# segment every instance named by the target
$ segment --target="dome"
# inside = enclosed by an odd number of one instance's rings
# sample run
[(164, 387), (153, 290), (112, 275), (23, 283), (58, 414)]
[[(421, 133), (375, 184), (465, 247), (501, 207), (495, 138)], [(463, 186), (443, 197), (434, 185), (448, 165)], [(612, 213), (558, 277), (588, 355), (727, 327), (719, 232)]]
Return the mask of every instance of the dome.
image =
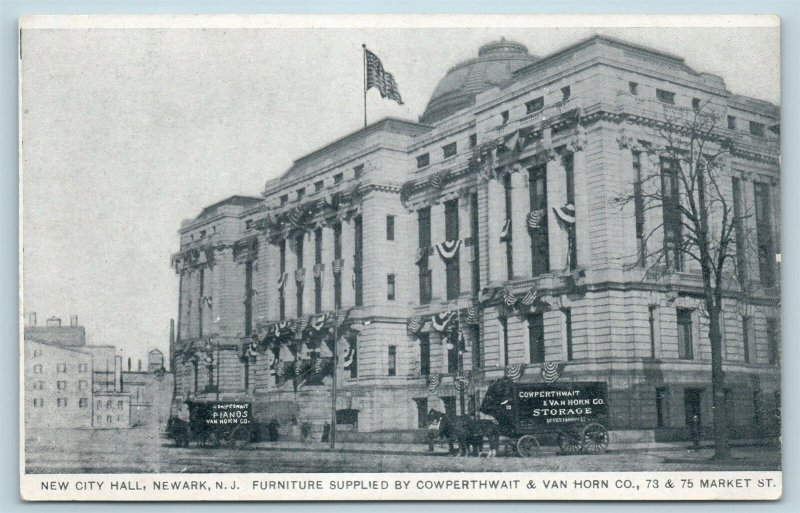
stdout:
[(463, 109), (474, 105), (476, 95), (488, 89), (505, 83), (515, 71), (539, 59), (528, 53), (528, 49), (524, 45), (503, 39), (485, 44), (479, 49), (478, 57), (462, 62), (451, 68), (438, 84), (420, 120), (422, 123), (433, 124)]

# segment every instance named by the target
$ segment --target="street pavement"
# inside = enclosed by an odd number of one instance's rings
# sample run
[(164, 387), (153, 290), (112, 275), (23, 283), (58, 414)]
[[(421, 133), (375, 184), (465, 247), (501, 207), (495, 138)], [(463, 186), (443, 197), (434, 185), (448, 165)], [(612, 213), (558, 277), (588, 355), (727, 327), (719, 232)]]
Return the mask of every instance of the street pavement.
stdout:
[(554, 448), (544, 447), (536, 458), (502, 456), (494, 458), (448, 456), (446, 445), (437, 445), (433, 453), (428, 453), (425, 445), (339, 443), (335, 451), (331, 451), (328, 444), (315, 441), (306, 443), (288, 441), (255, 443), (242, 448), (177, 447), (156, 428), (139, 428), (126, 430), (28, 430), (26, 437), (25, 467), (27, 473), (207, 473), (346, 472), (439, 472), (524, 471), (547, 472), (572, 471), (697, 471), (720, 470), (780, 470), (780, 450), (777, 445), (761, 444), (734, 447), (732, 460), (722, 463), (710, 461), (714, 449), (706, 446), (697, 451), (688, 449), (688, 444), (679, 443), (611, 448), (605, 455), (558, 455)]

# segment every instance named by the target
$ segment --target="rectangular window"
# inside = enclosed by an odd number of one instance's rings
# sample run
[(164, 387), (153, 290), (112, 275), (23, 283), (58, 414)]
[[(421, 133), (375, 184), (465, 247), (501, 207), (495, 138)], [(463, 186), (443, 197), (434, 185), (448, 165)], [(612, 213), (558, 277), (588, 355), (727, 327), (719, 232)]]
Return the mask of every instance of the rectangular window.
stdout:
[(743, 359), (745, 363), (750, 363), (750, 318), (747, 316), (742, 316), (742, 332), (743, 354)]
[(665, 427), (665, 406), (667, 395), (667, 389), (662, 387), (656, 388), (656, 427), (660, 428)]
[(774, 271), (775, 253), (773, 244), (771, 216), (772, 217), (768, 185), (763, 183), (754, 183), (756, 231), (760, 277), (761, 283), (765, 286), (770, 287), (774, 286)]
[(288, 195), (282, 195), (280, 198), (280, 205), (286, 205), (288, 202)]
[(62, 373), (66, 373), (67, 371), (67, 367), (66, 363), (61, 363), (57, 364), (57, 372)]
[(663, 221), (663, 242), (664, 262), (669, 270), (682, 271), (683, 267), (682, 238), (682, 216), (680, 208), (679, 183), (679, 163), (669, 158), (661, 158), (661, 182)]
[(395, 291), (396, 283), (396, 276), (393, 274), (388, 274), (387, 277), (387, 300), (394, 301), (396, 297), (396, 289)]
[(634, 191), (635, 226), (637, 242), (637, 264), (640, 268), (645, 266), (646, 256), (645, 221), (645, 206), (642, 188), (642, 176), (641, 155), (641, 151), (632, 151), (632, 161), (634, 177), (634, 183), (633, 185)]
[(765, 137), (765, 125), (754, 121), (749, 121), (749, 128), (750, 134), (756, 136), (761, 137)]
[(338, 184), (342, 182), (344, 177), (343, 173), (338, 173), (333, 176), (334, 182), (334, 184)]
[(88, 388), (88, 382), (84, 380), (80, 380), (78, 384), (79, 391), (80, 390), (84, 390)]
[(634, 82), (629, 82), (629, 93), (635, 96), (638, 95), (638, 83)]
[(57, 407), (67, 407), (68, 403), (67, 398), (58, 398), (57, 401)]
[(117, 406), (118, 409), (121, 410), (123, 409), (124, 403), (123, 401), (118, 401)]
[(742, 199), (741, 180), (736, 177), (732, 177), (732, 184), (735, 244), (736, 256), (737, 276), (740, 284), (743, 288), (747, 285), (748, 279), (747, 260), (745, 240), (744, 220), (742, 214)]
[(543, 314), (539, 313), (531, 315), (528, 319), (529, 351), (529, 363), (541, 363), (545, 361), (544, 325), (543, 318)]
[(43, 382), (42, 380), (38, 380), (33, 382), (33, 389), (36, 390), (42, 390), (43, 388)]
[[(567, 203), (574, 206), (575, 204), (574, 179), (574, 155), (570, 153), (564, 156), (563, 161), (565, 172), (566, 191)], [(567, 226), (568, 258), (568, 268), (574, 271), (577, 267), (577, 249), (576, 224), (572, 223)]]
[[(458, 298), (460, 291), (460, 259), (458, 255), (446, 262), (446, 279), (447, 299), (450, 300)], [(458, 199), (454, 199), (449, 201), (445, 202), (445, 240), (457, 240), (459, 237)]]
[(43, 398), (34, 398), (33, 401), (33, 406), (38, 408), (43, 407)]
[(663, 103), (671, 104), (675, 104), (675, 94), (676, 93), (660, 89), (656, 89), (656, 96), (659, 101)]
[(305, 188), (301, 188), (296, 191), (296, 199), (299, 201), (303, 199), (305, 195)]
[(418, 169), (426, 167), (430, 164), (430, 157), (428, 153), (426, 153), (416, 157), (417, 167)]
[(735, 130), (737, 125), (736, 122), (736, 117), (728, 115), (727, 118), (727, 128), (731, 130)]
[(38, 365), (34, 365), (33, 369), (35, 374), (41, 374), (43, 369), (42, 365), (40, 364), (36, 364)]
[(692, 101), (692, 108), (694, 112), (699, 112), (701, 109), (702, 105), (701, 100), (697, 98), (693, 98)]
[(88, 398), (80, 398), (79, 401), (79, 408), (84, 408), (88, 407)]
[(35, 349), (33, 352), (33, 357), (41, 357), (42, 355), (42, 350), (38, 349)]
[(531, 243), (532, 276), (536, 277), (549, 271), (549, 239), (547, 221), (548, 212), (547, 195), (547, 178), (546, 165), (530, 168), (528, 176), (530, 199), (530, 208), (531, 212), (538, 215), (538, 223), (536, 227), (529, 227)]
[(574, 359), (572, 326), (571, 309), (569, 308), (562, 308), (562, 312), (564, 316), (566, 334), (566, 338), (567, 360), (570, 361)]
[(431, 355), (430, 352), (430, 337), (428, 333), (420, 333), (418, 335), (420, 346), (420, 375), (426, 376), (430, 374)]
[(688, 309), (677, 309), (677, 320), (678, 348), (679, 358), (689, 360), (693, 359), (693, 336), (692, 315), (692, 311)]
[(475, 148), (473, 147), (477, 146), (477, 134), (471, 134), (469, 137), (469, 147), (471, 148)]
[(501, 317), (497, 320), (499, 320), (501, 326), (502, 346), (503, 353), (502, 358), (504, 368), (509, 364), (509, 357), (508, 353), (509, 345), (508, 326), (507, 319)]
[(472, 367), (473, 370), (480, 370), (482, 367), (482, 351), (479, 326), (473, 325), (469, 327), (471, 343)]
[(431, 211), (429, 206), (418, 210), (418, 238), (420, 251), (423, 253), (418, 263), (419, 273), (419, 284), (420, 304), (430, 304), (432, 292), (431, 273), (429, 266), (429, 258), (428, 251), (431, 245)]
[[(512, 208), (512, 192), (511, 175), (507, 172), (503, 178), (504, 191), (505, 195), (505, 220), (511, 220), (514, 216)], [(509, 280), (513, 279), (513, 249), (511, 232), (506, 238), (506, 247), (507, 279)]]
[(364, 170), (364, 166), (365, 165), (361, 164), (356, 166), (353, 169), (355, 178), (358, 179), (363, 175)]
[(480, 276), (479, 239), (479, 224), (478, 197), (477, 193), (472, 193), (470, 196), (471, 234), (470, 232), (472, 243), (471, 250), (472, 254), (471, 269), (472, 293), (476, 297), (480, 291)]
[(778, 323), (775, 318), (767, 318), (766, 325), (767, 323), (767, 339), (769, 355), (769, 365), (778, 365), (780, 361), (780, 337)]
[(65, 391), (67, 387), (67, 382), (65, 381), (57, 381), (57, 389), (61, 391)]
[(457, 373), (459, 366), (459, 348), (458, 331), (455, 330), (442, 335), (445, 339), (447, 352), (447, 373)]
[(648, 305), (648, 323), (649, 327), (650, 349), (650, 357), (654, 360), (656, 357), (656, 324), (655, 326), (656, 319), (655, 317), (657, 305)]
[(526, 114), (531, 114), (542, 110), (544, 105), (544, 97), (539, 97), (525, 103), (526, 109)]
[(396, 346), (388, 346), (388, 376), (396, 376)]
[[(281, 239), (279, 246), (279, 261), (281, 277), (287, 279), (285, 275), (286, 273), (286, 248), (287, 246), (286, 239)], [(279, 320), (285, 320), (285, 286), (279, 290)]]
[(448, 158), (456, 155), (457, 153), (457, 144), (456, 142), (452, 142), (442, 147), (443, 153), (443, 158)]
[(501, 113), (501, 118), (502, 124), (507, 124), (509, 120), (509, 111), (507, 110), (502, 112)]
[(565, 101), (569, 99), (571, 95), (571, 88), (570, 86), (566, 86), (561, 88), (562, 97), (561, 101)]
[(391, 215), (386, 215), (386, 239), (389, 241), (395, 241), (395, 216)]
[(354, 220), (355, 238), (354, 272), (355, 286), (355, 306), (363, 306), (363, 222), (361, 216), (357, 216)]
[(323, 180), (319, 180), (314, 183), (314, 188), (316, 193), (317, 192), (321, 191), (324, 187), (324, 182)]
[(245, 297), (244, 304), (245, 308), (244, 317), (244, 332), (245, 336), (249, 336), (252, 332), (253, 316), (253, 299), (254, 295), (253, 282), (253, 262), (248, 260), (245, 264)]
[[(341, 259), (342, 255), (342, 223), (338, 223), (333, 226), (334, 236), (334, 258), (337, 260)], [(342, 305), (342, 288), (341, 273), (334, 273), (334, 308), (338, 311)]]

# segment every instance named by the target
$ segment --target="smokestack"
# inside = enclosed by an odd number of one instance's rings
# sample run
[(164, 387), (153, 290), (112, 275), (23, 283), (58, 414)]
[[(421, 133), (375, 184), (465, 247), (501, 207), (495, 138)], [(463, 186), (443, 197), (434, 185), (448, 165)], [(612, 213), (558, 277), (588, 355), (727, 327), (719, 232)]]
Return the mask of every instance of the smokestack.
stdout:
[(31, 326), (36, 326), (37, 324), (37, 319), (36, 312), (30, 312), (28, 316), (28, 325)]
[(122, 356), (116, 355), (114, 359), (114, 392), (122, 392)]
[(127, 362), (127, 368), (129, 372), (132, 370), (132, 362), (130, 357), (128, 357)]
[(70, 318), (70, 326), (73, 327), (77, 327), (78, 325), (78, 316), (76, 315), (71, 315)]
[(138, 361), (138, 372), (142, 372), (142, 361), (140, 358)]
[(170, 335), (169, 337), (170, 346), (171, 348), (174, 343), (175, 339), (175, 321), (174, 319), (170, 319)]

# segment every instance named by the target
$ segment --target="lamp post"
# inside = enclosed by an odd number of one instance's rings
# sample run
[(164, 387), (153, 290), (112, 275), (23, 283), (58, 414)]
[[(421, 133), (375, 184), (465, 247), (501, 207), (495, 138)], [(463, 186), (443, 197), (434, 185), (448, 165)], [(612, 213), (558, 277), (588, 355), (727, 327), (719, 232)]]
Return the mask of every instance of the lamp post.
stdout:
[(332, 380), (331, 407), (330, 444), (330, 449), (335, 450), (336, 428), (336, 391), (337, 383), (338, 361), (338, 312), (335, 312), (333, 322), (333, 353)]

